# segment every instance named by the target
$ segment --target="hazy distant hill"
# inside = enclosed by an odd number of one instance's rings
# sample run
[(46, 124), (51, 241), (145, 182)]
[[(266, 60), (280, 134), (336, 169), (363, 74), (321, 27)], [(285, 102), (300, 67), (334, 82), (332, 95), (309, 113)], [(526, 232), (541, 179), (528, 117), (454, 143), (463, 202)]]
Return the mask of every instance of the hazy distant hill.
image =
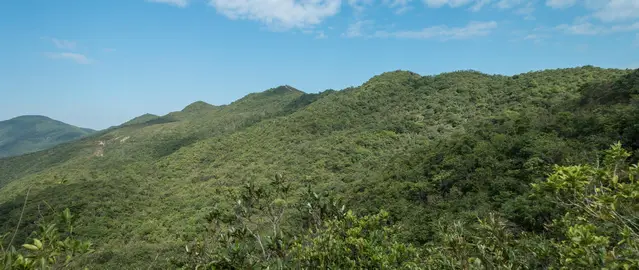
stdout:
[(5, 157), (19, 155), (49, 148), (59, 144), (75, 140), (94, 132), (94, 130), (74, 126), (43, 116), (30, 115), (26, 116), (21, 116), (5, 121), (0, 121), (0, 158)]

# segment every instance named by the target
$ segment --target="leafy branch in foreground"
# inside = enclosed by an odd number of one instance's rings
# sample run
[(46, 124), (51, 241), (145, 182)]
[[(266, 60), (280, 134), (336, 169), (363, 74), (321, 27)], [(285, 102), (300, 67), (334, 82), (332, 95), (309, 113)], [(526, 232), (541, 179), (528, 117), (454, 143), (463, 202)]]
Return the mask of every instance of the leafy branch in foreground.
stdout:
[(69, 267), (75, 257), (92, 252), (92, 246), (90, 242), (78, 240), (74, 234), (74, 227), (75, 219), (68, 208), (58, 215), (58, 222), (46, 221), (40, 221), (38, 225), (38, 229), (31, 234), (31, 241), (24, 244), (18, 249), (10, 244), (6, 248), (2, 243), (5, 237), (0, 237), (0, 270), (21, 269), (63, 269)]
[(617, 143), (605, 152), (605, 157), (602, 166), (581, 165), (569, 166), (555, 166), (554, 171), (546, 180), (532, 185), (532, 200), (548, 201), (565, 213), (546, 225), (544, 233), (517, 232), (508, 228), (508, 223), (502, 218), (494, 214), (480, 220), (478, 224), (465, 225), (460, 223), (442, 225), (436, 239), (425, 247), (427, 267), (435, 269), (639, 269), (639, 241), (637, 224), (639, 223), (639, 165), (626, 166), (626, 159), (631, 155)]
[(588, 268), (629, 269), (639, 267), (639, 164), (627, 166), (625, 162), (630, 155), (627, 151), (623, 149), (620, 143), (616, 143), (606, 152), (602, 166), (581, 165), (577, 166), (556, 167), (554, 173), (544, 182), (533, 185), (536, 197), (554, 202), (558, 206), (569, 209), (561, 218), (553, 220), (549, 227), (551, 231), (563, 236), (553, 243), (559, 255), (559, 265), (565, 269)]
[[(340, 269), (356, 267), (375, 268), (407, 268), (415, 264), (417, 250), (410, 245), (398, 242), (394, 232), (397, 228), (390, 224), (388, 213), (383, 211), (376, 215), (359, 217), (335, 201), (314, 193), (310, 187), (298, 204), (288, 201), (290, 185), (278, 174), (270, 185), (263, 186), (247, 183), (237, 197), (236, 203), (231, 211), (224, 211), (217, 207), (209, 214), (210, 236), (185, 248), (191, 259), (182, 266), (187, 268), (236, 269), (265, 268), (314, 268), (318, 267)], [(302, 224), (301, 229), (295, 228), (295, 224)]]

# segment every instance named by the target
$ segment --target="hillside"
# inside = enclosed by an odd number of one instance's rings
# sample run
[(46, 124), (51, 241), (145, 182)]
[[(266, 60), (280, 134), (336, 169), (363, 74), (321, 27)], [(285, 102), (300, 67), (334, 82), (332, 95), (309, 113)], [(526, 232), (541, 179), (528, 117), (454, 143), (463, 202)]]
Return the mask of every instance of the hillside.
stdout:
[(74, 140), (90, 134), (94, 132), (93, 130), (74, 126), (42, 116), (20, 116), (9, 120), (0, 121), (0, 158), (4, 157), (20, 155), (47, 149), (56, 145)]
[(216, 205), (227, 209), (245, 183), (268, 184), (275, 175), (282, 175), (291, 186), (287, 201), (297, 204), (308, 185), (343, 202), (358, 213), (373, 214), (385, 208), (394, 224), (402, 225), (399, 241), (420, 246), (440, 239), (440, 224), (471, 223), (491, 212), (498, 212), (516, 232), (542, 232), (544, 224), (561, 213), (551, 206), (532, 202), (528, 195), (530, 184), (543, 179), (558, 165), (595, 163), (608, 146), (617, 141), (632, 152), (631, 160), (636, 162), (639, 153), (638, 100), (639, 71), (586, 67), (538, 71), (511, 76), (489, 75), (474, 71), (461, 71), (425, 76), (406, 71), (387, 72), (374, 77), (359, 87), (308, 94), (289, 86), (283, 86), (252, 94), (227, 105), (217, 107), (198, 101), (181, 111), (162, 116), (143, 116), (113, 129), (41, 152), (0, 160), (0, 232), (12, 230), (19, 219), (26, 192), (31, 189), (19, 236), (23, 240), (40, 216), (43, 201), (58, 211), (67, 207), (78, 217), (75, 233), (95, 243), (96, 252), (80, 260), (94, 269), (122, 269), (155, 267), (165, 269), (185, 265), (184, 247), (206, 233), (206, 218)]

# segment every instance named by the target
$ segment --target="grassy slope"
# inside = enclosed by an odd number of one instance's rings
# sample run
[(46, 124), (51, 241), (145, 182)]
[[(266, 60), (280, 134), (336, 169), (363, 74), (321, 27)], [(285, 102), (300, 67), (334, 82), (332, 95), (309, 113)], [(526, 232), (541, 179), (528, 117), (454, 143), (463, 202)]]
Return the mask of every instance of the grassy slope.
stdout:
[(59, 144), (75, 140), (94, 132), (94, 130), (77, 127), (67, 124), (42, 116), (21, 116), (5, 121), (0, 121), (0, 158), (10, 156), (14, 156), (46, 149)]
[[(216, 107), (197, 103), (180, 112), (119, 128), (77, 142), (27, 156), (0, 160), (0, 219), (5, 230), (14, 226), (26, 188), (33, 187), (27, 210), (27, 221), (35, 220), (39, 202), (46, 201), (55, 208), (68, 206), (81, 217), (79, 233), (95, 241), (100, 251), (88, 261), (98, 267), (113, 268), (143, 264), (159, 254), (164, 258), (180, 254), (180, 247), (200, 232), (202, 219), (214, 202), (225, 201), (225, 193), (246, 181), (263, 181), (279, 171), (300, 187), (309, 182), (343, 197), (360, 210), (382, 206), (390, 209), (398, 216), (405, 215), (408, 223), (416, 226), (420, 222), (410, 218), (426, 212), (413, 197), (416, 185), (400, 179), (424, 179), (423, 184), (433, 179), (475, 177), (475, 182), (491, 180), (476, 171), (456, 175), (432, 154), (456, 149), (460, 138), (484, 130), (483, 123), (499, 123), (496, 128), (505, 128), (509, 125), (505, 118), (531, 113), (552, 118), (561, 109), (581, 99), (583, 87), (597, 81), (613, 81), (630, 72), (587, 67), (527, 73), (512, 77), (492, 76), (470, 71), (456, 72), (424, 77), (404, 71), (383, 73), (357, 88), (319, 94), (304, 94), (289, 87), (281, 87), (250, 95), (229, 105)], [(479, 206), (492, 207), (487, 203), (503, 204), (496, 199), (509, 200), (508, 194), (493, 198), (489, 190), (456, 205), (436, 204), (429, 207), (473, 210)], [(558, 138), (551, 130), (534, 142), (540, 153), (558, 151), (552, 147), (544, 148), (538, 145)], [(571, 156), (574, 138), (565, 137), (558, 144)], [(512, 170), (491, 169), (492, 177), (507, 177)], [(436, 162), (438, 175), (425, 176), (428, 165)], [(565, 157), (548, 155), (547, 163), (561, 163)], [(99, 149), (103, 151), (103, 158), (92, 155)], [(458, 188), (463, 189), (467, 183), (461, 180)], [(168, 261), (164, 259), (157, 265), (166, 265)], [(468, 167), (488, 166), (475, 163)]]

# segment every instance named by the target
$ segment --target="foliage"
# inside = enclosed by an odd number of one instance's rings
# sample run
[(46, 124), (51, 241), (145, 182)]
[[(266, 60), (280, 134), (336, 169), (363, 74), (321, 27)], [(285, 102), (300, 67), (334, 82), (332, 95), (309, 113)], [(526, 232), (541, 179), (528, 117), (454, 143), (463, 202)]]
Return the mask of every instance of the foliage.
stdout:
[[(176, 262), (185, 268), (237, 269), (270, 268), (276, 269), (291, 268), (317, 268), (344, 269), (358, 268), (375, 269), (406, 269), (415, 268), (418, 255), (417, 249), (408, 244), (399, 242), (395, 232), (398, 228), (390, 224), (388, 212), (382, 210), (376, 215), (358, 217), (351, 211), (347, 211), (335, 201), (321, 196), (311, 191), (310, 187), (300, 203), (296, 204), (286, 200), (289, 196), (290, 185), (278, 174), (269, 186), (256, 186), (251, 183), (247, 183), (241, 193), (237, 195), (236, 202), (231, 213), (227, 213), (216, 207), (206, 218), (209, 223), (210, 233), (207, 238), (198, 240), (185, 248), (190, 257), (187, 262)], [(290, 222), (297, 217), (301, 222), (303, 230), (297, 230), (293, 227), (301, 223)]]
[[(459, 71), (424, 77), (408, 71), (387, 72), (374, 77), (360, 86), (308, 95), (287, 85), (249, 95), (228, 105), (214, 106), (197, 102), (187, 109), (156, 118), (147, 114), (127, 125), (119, 126), (35, 153), (0, 160), (0, 231), (13, 231), (20, 216), (24, 192), (33, 185), (32, 195), (58, 209), (68, 207), (78, 216), (76, 233), (95, 243), (95, 253), (80, 257), (78, 263), (96, 269), (173, 268), (177, 265), (207, 264), (233, 253), (220, 247), (216, 237), (206, 237), (208, 228), (201, 223), (216, 205), (222, 216), (218, 233), (247, 226), (266, 243), (275, 239), (289, 239), (285, 250), (291, 251), (293, 239), (305, 239), (303, 247), (322, 247), (335, 231), (351, 228), (340, 215), (313, 216), (301, 211), (304, 201), (314, 200), (307, 186), (311, 184), (328, 212), (334, 205), (348, 205), (358, 220), (368, 220), (387, 210), (389, 227), (396, 229), (387, 240), (418, 249), (419, 261), (452, 256), (445, 236), (463, 235), (468, 256), (441, 265), (469, 264), (468, 258), (478, 258), (484, 267), (497, 269), (504, 257), (517, 268), (542, 268), (558, 261), (556, 244), (566, 239), (567, 228), (548, 229), (547, 225), (563, 218), (569, 207), (534, 196), (529, 184), (538, 183), (554, 172), (554, 165), (595, 164), (610, 142), (619, 141), (630, 153), (629, 161), (635, 163), (639, 157), (638, 101), (636, 91), (638, 71), (586, 67), (538, 71), (511, 76), (489, 75), (474, 71)], [(254, 211), (238, 219), (236, 202), (248, 182), (257, 189), (271, 185), (273, 172), (280, 172), (292, 180), (287, 195), (277, 196), (273, 186)], [(267, 261), (254, 236), (233, 240), (248, 251), (252, 262), (277, 266), (278, 249), (266, 249)], [(28, 203), (24, 209), (24, 225), (17, 234), (16, 241), (32, 242), (28, 237), (40, 215), (38, 203)], [(197, 251), (191, 240), (200, 238), (208, 253), (201, 261), (184, 259), (185, 246)], [(277, 232), (263, 227), (277, 210), (272, 203), (277, 199), (286, 206)], [(477, 217), (496, 228), (493, 241), (477, 238), (491, 230), (477, 225)], [(367, 243), (379, 243), (375, 235), (357, 235)], [(522, 254), (547, 254), (535, 260)], [(489, 250), (501, 250), (501, 255), (489, 256)], [(282, 262), (291, 264), (290, 251)], [(609, 237), (610, 246), (621, 238)], [(315, 235), (308, 231), (316, 223)]]
[(559, 264), (562, 269), (589, 269), (596, 268), (619, 269), (639, 268), (639, 209), (639, 170), (638, 163), (628, 167), (625, 162), (630, 155), (618, 142), (605, 152), (604, 164), (595, 167), (588, 165), (557, 167), (547, 181), (533, 185), (536, 195), (541, 200), (550, 200), (558, 206), (567, 209), (566, 213), (560, 218), (553, 221), (550, 227), (552, 233), (562, 235), (561, 240), (554, 242), (559, 254)]
[(513, 228), (509, 228), (504, 221), (492, 214), (473, 226), (464, 225), (458, 222), (440, 226), (438, 238), (426, 246), (427, 264), (434, 269), (567, 269), (634, 269), (639, 267), (639, 239), (637, 233), (637, 218), (639, 189), (637, 164), (627, 167), (624, 161), (631, 155), (617, 143), (606, 151), (603, 166), (597, 167), (586, 165), (556, 166), (553, 173), (545, 180), (532, 185), (534, 200), (549, 200), (564, 212), (561, 217), (552, 221), (542, 233), (534, 234), (527, 232), (514, 233)]
[[(281, 226), (287, 203), (282, 197), (287, 197), (290, 186), (284, 184), (278, 175), (273, 183), (275, 193), (248, 183), (236, 204), (235, 217), (224, 216), (217, 208), (208, 219), (215, 225), (216, 244), (190, 251), (200, 256), (198, 261), (213, 269), (282, 268), (308, 269), (312, 268), (331, 269), (632, 269), (639, 267), (639, 240), (637, 232), (637, 217), (639, 189), (639, 166), (635, 164), (626, 169), (625, 161), (631, 155), (617, 143), (605, 152), (603, 167), (583, 165), (555, 166), (553, 173), (547, 179), (531, 185), (533, 200), (549, 200), (565, 214), (548, 224), (542, 233), (533, 233), (519, 230), (496, 213), (490, 213), (476, 222), (466, 223), (459, 221), (438, 224), (435, 239), (420, 248), (401, 241), (399, 235), (400, 227), (390, 224), (388, 212), (382, 210), (378, 214), (360, 217), (333, 204), (331, 214), (318, 219), (304, 231), (286, 230)], [(318, 211), (308, 202), (298, 206), (302, 213), (312, 216)], [(317, 199), (318, 195), (310, 192), (308, 199)]]
[[(48, 221), (41, 221), (38, 225), (38, 230), (34, 231), (30, 237), (31, 241), (22, 245), (20, 249), (17, 249), (9, 243), (6, 248), (2, 243), (8, 234), (4, 237), (0, 238), (0, 269), (4, 269), (8, 270), (13, 269), (62, 269), (70, 267), (73, 263), (73, 259), (93, 251), (90, 242), (78, 240), (73, 232), (75, 219), (67, 207), (59, 216), (59, 223)], [(59, 229), (58, 224), (62, 224), (64, 230)]]

